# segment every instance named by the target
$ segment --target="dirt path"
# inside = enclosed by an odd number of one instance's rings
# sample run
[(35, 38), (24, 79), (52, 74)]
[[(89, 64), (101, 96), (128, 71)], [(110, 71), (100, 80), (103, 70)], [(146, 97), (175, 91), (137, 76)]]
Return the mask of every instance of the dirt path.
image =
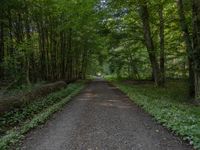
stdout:
[(84, 90), (62, 109), (64, 110), (57, 113), (44, 125), (28, 134), (20, 149), (35, 150), (86, 150), (156, 150), (189, 150), (193, 149), (180, 139), (174, 136), (164, 128), (156, 123), (151, 117), (135, 105), (123, 94), (117, 89), (102, 81), (93, 81), (88, 86), (88, 87)]

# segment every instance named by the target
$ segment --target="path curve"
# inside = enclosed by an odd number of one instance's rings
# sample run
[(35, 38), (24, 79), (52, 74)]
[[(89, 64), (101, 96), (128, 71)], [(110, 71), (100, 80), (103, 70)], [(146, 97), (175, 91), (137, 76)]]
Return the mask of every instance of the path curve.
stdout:
[(163, 127), (154, 121), (152, 117), (146, 113), (129, 100), (130, 99), (116, 88), (108, 84), (107, 82), (98, 80), (100, 81), (93, 81), (78, 95), (59, 112), (53, 115), (53, 117), (44, 125), (34, 130), (27, 135), (21, 146), (21, 149), (28, 150), (192, 150), (191, 146), (188, 145), (179, 138), (175, 136)]

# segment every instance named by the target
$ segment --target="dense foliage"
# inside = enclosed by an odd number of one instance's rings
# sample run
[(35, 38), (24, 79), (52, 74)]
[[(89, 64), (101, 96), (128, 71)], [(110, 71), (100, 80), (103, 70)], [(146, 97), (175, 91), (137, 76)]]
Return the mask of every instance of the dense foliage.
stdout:
[(88, 74), (94, 74), (101, 72), (108, 74), (114, 74), (120, 77), (127, 77), (137, 79), (144, 79), (148, 78), (153, 80), (157, 86), (164, 86), (166, 78), (189, 78), (190, 87), (189, 89), (191, 97), (199, 98), (199, 33), (199, 0), (195, 0), (191, 1), (187, 0), (155, 0), (151, 1), (143, 0), (142, 1), (136, 0), (86, 0), (88, 1), (80, 0), (39, 0), (35, 1), (31, 0), (2, 0), (0, 8), (0, 80), (21, 84), (25, 82), (29, 84), (41, 81), (64, 80), (69, 81), (84, 77)]
[[(133, 3), (132, 1), (117, 3), (113, 1), (108, 9), (111, 11), (110, 15), (110, 19), (108, 19), (106, 26), (110, 29), (111, 43), (114, 43), (111, 47), (111, 65), (118, 66), (120, 67), (115, 67), (113, 71), (119, 75), (123, 76), (127, 74), (131, 77), (136, 74), (142, 78), (151, 77), (152, 74), (150, 66), (151, 65), (149, 60), (143, 35), (143, 29), (142, 22), (139, 11), (140, 8), (137, 3)], [(161, 58), (160, 45), (160, 26), (159, 15), (158, 11), (162, 5), (163, 16), (164, 20), (164, 34), (165, 64), (166, 76), (173, 78), (188, 78), (188, 67), (186, 50), (179, 21), (178, 11), (177, 6), (175, 1), (166, 1), (164, 2), (156, 1), (148, 4), (149, 10), (149, 16), (150, 24), (155, 50), (157, 61)], [(172, 17), (171, 12), (173, 11), (174, 15)], [(112, 3), (116, 4), (113, 7)], [(121, 72), (117, 69), (120, 68)]]
[(98, 15), (94, 11), (95, 0), (81, 1), (82, 0), (77, 1), (71, 0), (67, 1), (63, 0), (16, 0), (2, 0), (0, 6), (1, 21), (0, 26), (0, 64), (1, 62), (0, 77), (1, 80), (13, 80), (19, 83), (25, 82), (32, 83), (42, 80), (50, 81), (63, 79), (69, 81), (79, 78), (84, 78), (86, 73), (89, 61), (93, 53), (100, 48), (101, 38), (96, 34), (97, 28), (96, 29)]
[(189, 80), (189, 93), (192, 98), (196, 95), (197, 100), (199, 97), (199, 74), (198, 67), (200, 58), (199, 55), (199, 12), (199, 1), (197, 0), (192, 1), (184, 0), (179, 0), (175, 1), (171, 0), (155, 0), (151, 1), (143, 0), (140, 1), (136, 0), (130, 0), (124, 1), (120, 0), (116, 1), (112, 0), (101, 1), (103, 6), (102, 11), (107, 12), (104, 19), (104, 26), (108, 40), (108, 48), (109, 52), (108, 58), (109, 70), (105, 68), (107, 74), (111, 73), (119, 77), (128, 77), (132, 79), (153, 79), (156, 86), (164, 86), (166, 78), (180, 78)]

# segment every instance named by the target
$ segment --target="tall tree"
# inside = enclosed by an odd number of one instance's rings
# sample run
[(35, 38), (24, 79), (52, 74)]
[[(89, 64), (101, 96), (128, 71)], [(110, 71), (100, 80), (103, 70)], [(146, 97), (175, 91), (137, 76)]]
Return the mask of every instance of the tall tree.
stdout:
[(188, 24), (187, 24), (184, 10), (183, 1), (181, 0), (177, 0), (178, 11), (179, 13), (180, 23), (183, 34), (183, 36), (185, 41), (186, 49), (188, 57), (189, 71), (189, 93), (191, 97), (194, 97), (195, 95), (194, 78), (193, 62), (192, 55), (193, 52), (192, 41), (189, 31)]
[(4, 24), (2, 20), (3, 20), (3, 16), (4, 14), (2, 10), (0, 13), (0, 21), (1, 19), (0, 24), (0, 79), (2, 79), (4, 75), (4, 72), (2, 64), (3, 63), (4, 55)]
[(159, 34), (160, 40), (160, 85), (163, 86), (164, 86), (165, 82), (165, 48), (164, 44), (165, 46), (164, 39), (165, 41), (164, 34), (164, 23), (165, 25), (164, 21), (163, 10), (164, 12), (163, 8), (164, 10), (163, 2), (160, 2), (159, 7), (159, 20), (160, 24), (159, 22), (160, 29), (159, 33), (161, 34)]
[(151, 29), (150, 26), (149, 13), (148, 9), (147, 2), (146, 0), (142, 0), (144, 1), (140, 1), (140, 15), (142, 20), (143, 26), (144, 38), (147, 50), (148, 50), (148, 52), (151, 64), (154, 80), (156, 85), (160, 85), (160, 72), (159, 65), (157, 60), (155, 47), (154, 44), (152, 37)]
[(196, 100), (200, 101), (200, 0), (194, 0), (192, 1), (193, 3), (193, 36), (194, 50), (193, 57), (194, 55), (195, 75), (195, 96)]

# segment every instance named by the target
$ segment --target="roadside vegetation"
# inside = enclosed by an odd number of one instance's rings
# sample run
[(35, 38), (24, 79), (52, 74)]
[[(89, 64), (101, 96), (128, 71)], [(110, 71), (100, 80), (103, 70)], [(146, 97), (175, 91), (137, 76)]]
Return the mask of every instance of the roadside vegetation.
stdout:
[(141, 82), (141, 81), (122, 80), (117, 80), (109, 78), (108, 80), (110, 81), (127, 95), (131, 98), (131, 100), (150, 114), (160, 123), (172, 131), (176, 134), (180, 136), (185, 140), (189, 141), (196, 149), (200, 149), (200, 106), (191, 103), (188, 93), (188, 82), (181, 80), (176, 80), (167, 82), (165, 88), (158, 88), (153, 85), (152, 82), (145, 81)]
[(0, 117), (0, 149), (7, 149), (12, 144), (14, 144), (22, 138), (24, 134), (28, 132), (30, 129), (34, 128), (43, 123), (55, 112), (61, 109), (63, 105), (64, 105), (75, 95), (83, 88), (84, 84), (84, 82), (76, 82), (78, 83), (73, 83), (68, 85), (67, 88), (61, 90), (57, 92), (51, 94), (45, 97), (26, 105), (22, 106), (21, 108), (17, 108), (11, 111), (6, 113)]
[[(5, 96), (18, 94), (18, 86), (22, 89), (22, 93), (34, 90), (34, 85), (39, 85), (41, 83), (50, 83), (58, 81), (63, 81), (66, 85), (78, 80), (84, 80), (89, 76), (115, 76), (119, 78), (126, 78), (131, 81), (136, 80), (148, 80), (152, 83), (146, 85), (134, 83), (130, 84), (124, 84), (124, 82), (114, 82), (120, 88), (160, 122), (172, 130), (189, 140), (194, 146), (199, 148), (200, 129), (199, 124), (199, 107), (193, 104), (200, 104), (200, 0), (99, 0), (0, 0), (0, 114), (4, 112), (4, 102), (11, 104), (17, 100), (1, 102)], [(0, 136), (2, 136), (1, 145), (6, 146), (8, 141), (16, 135), (26, 132), (28, 127), (21, 129), (26, 121), (36, 115), (48, 116), (60, 106), (57, 102), (62, 103), (72, 85), (78, 87), (81, 85), (71, 84), (68, 88), (57, 92), (39, 100), (41, 97), (31, 101), (30, 105), (23, 105), (19, 108), (14, 106), (5, 115), (1, 116), (0, 125)], [(46, 111), (47, 115), (42, 115), (44, 109), (51, 109)], [(180, 82), (180, 80), (187, 80), (187, 83)], [(175, 81), (168, 83), (168, 79)], [(18, 125), (21, 132), (18, 132)]]

